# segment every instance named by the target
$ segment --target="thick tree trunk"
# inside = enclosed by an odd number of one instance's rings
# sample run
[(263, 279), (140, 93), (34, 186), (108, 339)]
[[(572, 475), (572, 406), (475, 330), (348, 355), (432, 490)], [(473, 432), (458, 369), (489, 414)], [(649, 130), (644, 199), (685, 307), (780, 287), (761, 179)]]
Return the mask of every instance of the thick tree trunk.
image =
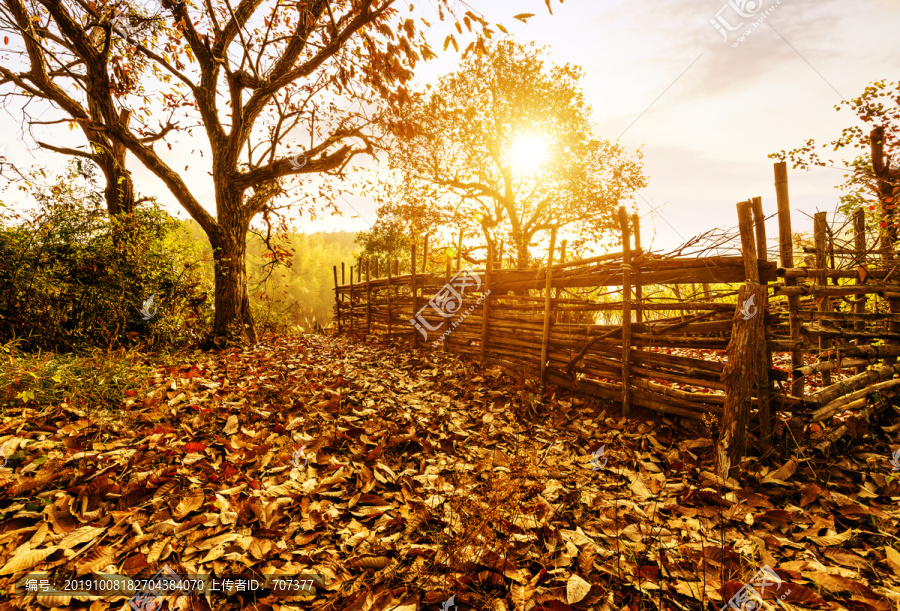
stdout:
[(209, 237), (213, 250), (215, 273), (215, 312), (212, 332), (207, 343), (217, 347), (223, 347), (240, 343), (245, 340), (256, 344), (257, 335), (250, 307), (246, 266), (246, 236), (248, 225), (247, 221), (234, 219), (230, 222), (223, 219), (222, 225), (225, 230), (222, 235)]

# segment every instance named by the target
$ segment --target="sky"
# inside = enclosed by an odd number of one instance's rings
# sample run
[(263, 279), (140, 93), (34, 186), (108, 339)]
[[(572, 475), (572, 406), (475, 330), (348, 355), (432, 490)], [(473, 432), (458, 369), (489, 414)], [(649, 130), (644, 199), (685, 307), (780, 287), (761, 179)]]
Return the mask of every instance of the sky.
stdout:
[[(877, 80), (897, 81), (900, 41), (893, 31), (900, 15), (900, 0), (730, 0), (658, 0), (652, 3), (598, 0), (553, 1), (551, 17), (543, 0), (455, 0), (460, 10), (466, 7), (506, 26), (516, 40), (547, 47), (551, 62), (579, 64), (585, 71), (582, 87), (593, 110), (594, 135), (641, 151), (649, 185), (634, 195), (641, 218), (643, 245), (666, 251), (707, 230), (733, 228), (737, 223), (735, 203), (760, 195), (767, 216), (776, 212), (772, 152), (799, 147), (809, 139), (827, 143), (855, 121), (847, 109), (837, 112), (834, 105), (859, 95), (868, 84)], [(843, 171), (819, 167), (813, 171), (788, 170), (794, 231), (811, 231), (813, 212), (835, 213)], [(66, 158), (39, 150), (21, 132), (21, 114), (10, 108), (0, 115), (0, 143), (9, 161), (61, 172)], [(347, 194), (336, 201), (343, 215), (294, 222), (299, 231), (366, 230), (376, 219), (375, 204), (363, 194)], [(172, 155), (184, 157), (185, 173), (211, 212), (213, 187), (204, 165), (191, 150), (208, 144), (183, 140)], [(169, 211), (188, 218), (163, 185), (130, 156), (137, 191), (156, 194)], [(451, 25), (438, 22), (435, 0), (421, 0), (412, 11), (433, 24), (426, 34), (438, 52)], [(456, 68), (458, 57), (450, 53), (419, 66), (416, 85), (421, 86)], [(15, 187), (0, 177), (0, 200), (16, 202)], [(766, 225), (772, 251), (777, 222), (773, 217)], [(535, 13), (525, 24), (512, 18), (519, 13)], [(735, 33), (725, 30), (744, 22)], [(67, 136), (56, 131), (56, 143)], [(740, 33), (750, 28), (750, 34), (740, 40)], [(728, 34), (726, 39), (712, 21)], [(170, 164), (180, 169), (180, 159)]]

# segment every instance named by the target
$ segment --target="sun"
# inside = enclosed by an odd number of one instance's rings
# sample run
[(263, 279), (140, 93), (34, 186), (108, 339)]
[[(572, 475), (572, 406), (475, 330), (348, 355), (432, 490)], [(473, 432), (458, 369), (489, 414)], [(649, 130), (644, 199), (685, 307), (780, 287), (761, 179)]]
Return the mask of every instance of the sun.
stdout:
[(529, 173), (534, 171), (546, 161), (548, 144), (544, 138), (538, 135), (530, 134), (521, 134), (514, 139), (509, 149), (508, 155), (509, 161), (514, 171), (521, 173)]

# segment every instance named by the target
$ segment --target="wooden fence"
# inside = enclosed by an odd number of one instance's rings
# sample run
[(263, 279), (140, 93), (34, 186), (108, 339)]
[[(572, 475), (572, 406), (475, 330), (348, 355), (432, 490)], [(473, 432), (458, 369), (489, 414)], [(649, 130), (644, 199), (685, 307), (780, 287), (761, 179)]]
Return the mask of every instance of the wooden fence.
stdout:
[[(448, 259), (443, 270), (422, 270), (413, 249), (413, 269), (401, 275), (397, 263), (385, 275), (365, 262), (350, 267), (350, 282), (334, 268), (337, 332), (376, 336), (421, 348), (442, 349), (539, 377), (547, 384), (621, 401), (625, 416), (633, 405), (694, 419), (709, 413), (726, 417), (729, 399), (744, 404), (766, 437), (770, 433), (776, 411), (805, 411), (820, 420), (843, 408), (862, 406), (873, 391), (885, 396), (898, 389), (894, 374), (900, 372), (900, 273), (890, 245), (867, 239), (861, 209), (843, 226), (828, 223), (824, 212), (815, 215), (814, 244), (794, 252), (785, 164), (775, 164), (780, 266), (768, 252), (761, 198), (737, 204), (739, 237), (730, 241), (731, 254), (662, 255), (641, 249), (638, 220), (620, 211), (623, 251), (586, 259), (553, 263), (554, 247), (543, 269), (497, 269), (491, 252), (481, 269), (468, 269)], [(772, 366), (778, 354), (790, 354), (790, 366)], [(797, 254), (804, 258), (801, 266), (793, 261)]]

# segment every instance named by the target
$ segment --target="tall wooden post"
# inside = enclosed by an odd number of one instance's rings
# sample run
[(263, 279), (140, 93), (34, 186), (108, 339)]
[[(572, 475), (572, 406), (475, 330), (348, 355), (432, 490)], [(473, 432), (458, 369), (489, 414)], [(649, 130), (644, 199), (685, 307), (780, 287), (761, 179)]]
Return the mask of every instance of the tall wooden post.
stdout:
[[(443, 338), (443, 348), (446, 352), (449, 348), (449, 333), (446, 333), (450, 330), (451, 320), (453, 317), (445, 317), (443, 328), (444, 333)], [(446, 257), (445, 281), (445, 285), (449, 285), (451, 277), (451, 258), (448, 253)]]
[[(417, 303), (416, 266), (416, 245), (414, 241), (411, 248), (411, 277), (410, 282), (412, 297), (412, 314), (411, 318), (414, 318), (418, 310)], [(418, 344), (418, 331), (414, 327), (412, 337), (412, 346), (415, 348)]]
[(623, 298), (622, 343), (622, 414), (625, 418), (629, 415), (631, 402), (631, 322), (631, 242), (628, 219), (625, 207), (621, 206), (619, 210), (619, 220), (621, 229), (623, 250), (622, 273)]
[[(760, 372), (760, 380), (758, 392), (761, 439), (765, 444), (771, 444), (771, 437), (775, 423), (775, 415), (770, 406), (770, 398), (774, 390), (770, 385), (768, 372), (773, 368), (773, 361), (772, 352), (767, 348), (765, 332), (765, 322), (763, 318), (763, 326), (764, 334), (762, 340), (762, 348), (765, 360), (764, 365), (764, 371)], [(755, 229), (755, 237), (757, 256), (759, 262), (767, 261), (765, 218), (763, 210), (761, 197), (754, 197), (751, 201), (751, 207)], [(765, 318), (766, 310), (760, 305), (759, 315)], [(759, 281), (767, 295), (768, 291), (767, 284)]]
[(368, 337), (371, 333), (371, 287), (370, 264), (369, 258), (366, 261), (366, 334)]
[[(727, 479), (746, 452), (750, 402), (754, 383), (760, 389), (768, 383), (764, 354), (764, 313), (766, 309), (767, 294), (764, 286), (759, 284), (759, 272), (750, 201), (737, 203), (743, 261), (747, 281), (739, 290), (737, 310), (732, 321), (731, 337), (726, 351), (727, 361), (722, 376), (726, 389), (725, 407), (716, 449), (719, 475)], [(759, 413), (761, 422), (768, 419), (768, 414)], [(766, 374), (764, 378), (759, 374), (761, 370)]]
[[(781, 267), (786, 268), (793, 268), (794, 264), (793, 255), (793, 245), (787, 169), (786, 162), (779, 162), (774, 165), (775, 183), (778, 211), (779, 235), (779, 244)], [(799, 315), (800, 296), (793, 295), (788, 297), (791, 339), (798, 344), (801, 340), (801, 321)], [(805, 393), (805, 384), (801, 373), (792, 373), (791, 395), (797, 397), (803, 397)], [(795, 372), (805, 365), (802, 350), (796, 349), (791, 351), (792, 371)], [(785, 278), (784, 282), (786, 286), (795, 286), (797, 282), (796, 278)]]
[(427, 273), (427, 267), (429, 248), (429, 241), (430, 235), (426, 233), (424, 240), (422, 268), (421, 269), (423, 274)]
[(503, 265), (502, 266), (504, 251), (504, 242), (505, 241), (501, 240), (499, 250), (496, 254), (497, 258), (496, 260), (498, 269), (502, 269)]
[(387, 291), (387, 339), (389, 342), (392, 338), (392, 321), (393, 317), (392, 308), (392, 275), (391, 262), (388, 260)]
[(352, 264), (349, 269), (350, 274), (349, 295), (349, 325), (351, 336), (351, 338), (353, 333), (354, 327), (354, 303), (353, 299), (354, 295), (353, 268)]
[[(561, 244), (559, 263), (565, 263), (566, 257), (567, 240), (563, 240)], [(559, 312), (557, 307), (554, 317), (554, 324), (559, 324), (561, 317), (565, 322), (567, 313), (563, 313)], [(557, 301), (560, 299), (562, 288), (558, 286), (555, 290), (555, 298)]]
[(462, 252), (463, 238), (463, 233), (461, 228), (460, 230), (457, 247), (456, 260), (456, 271), (460, 271), (461, 267)]
[[(886, 157), (884, 153), (885, 136), (883, 126), (877, 126), (870, 133), (870, 141), (872, 168), (877, 181), (879, 197), (879, 210), (884, 225), (881, 230), (880, 241), (882, 258), (891, 272), (884, 280), (885, 284), (897, 284), (897, 273), (894, 264), (886, 264), (895, 260), (894, 244), (897, 240), (898, 230), (895, 224), (898, 214), (896, 208), (897, 199), (896, 190), (898, 170), (890, 166), (890, 157)], [(896, 293), (890, 291), (885, 296), (888, 302), (889, 312), (893, 314), (900, 313), (900, 299), (893, 297)], [(888, 321), (888, 330), (893, 333), (900, 331), (900, 322)], [(885, 365), (897, 363), (897, 357), (889, 357), (884, 360)], [(886, 344), (897, 344), (898, 340), (890, 339), (885, 341)]]
[(336, 264), (333, 268), (334, 277), (335, 293), (335, 306), (336, 312), (337, 332), (340, 336), (341, 332), (341, 326), (340, 297), (338, 281), (337, 276), (337, 268)]
[(541, 358), (540, 369), (542, 386), (546, 385), (546, 373), (547, 359), (549, 347), (550, 325), (552, 310), (552, 273), (553, 257), (556, 243), (557, 229), (555, 226), (551, 232), (551, 239), (547, 259), (545, 286), (545, 295), (543, 329)]
[(488, 335), (488, 322), (489, 310), (491, 275), (493, 259), (493, 249), (490, 241), (488, 244), (485, 269), (485, 274), (483, 286), (482, 315), (481, 343), (480, 350), (480, 359), (483, 367), (486, 362)]
[[(828, 273), (824, 270), (828, 269), (826, 236), (827, 212), (819, 212), (814, 214), (814, 232), (816, 256), (816, 266), (820, 271), (816, 276), (815, 280), (818, 288), (827, 288)], [(832, 312), (830, 297), (824, 296), (820, 300), (818, 310), (823, 313)], [(826, 370), (821, 372), (823, 388), (831, 385), (831, 372)], [(828, 340), (823, 337), (819, 337), (819, 355), (823, 355), (829, 346)], [(829, 322), (823, 319), (819, 321), (822, 328), (831, 326)]]
[[(864, 210), (861, 206), (854, 210), (853, 217), (853, 221), (855, 248), (855, 263), (857, 267), (863, 266), (865, 262), (866, 245), (865, 240), (865, 223)], [(860, 315), (864, 315), (866, 310), (866, 305), (867, 295), (861, 294), (856, 296), (854, 307), (855, 314)], [(861, 319), (854, 322), (854, 327), (856, 331), (861, 331), (865, 330), (865, 321)], [(858, 375), (864, 372), (867, 367), (857, 367), (854, 374)], [(863, 280), (857, 275), (856, 282), (857, 285), (863, 284)], [(857, 339), (854, 344), (859, 345), (861, 342)]]
[[(639, 215), (636, 211), (631, 217), (632, 225), (632, 229), (634, 236), (634, 247), (639, 256), (642, 254), (641, 239), (639, 219)], [(643, 284), (639, 281), (635, 281), (635, 301), (638, 306), (635, 312), (635, 322), (642, 323), (643, 319), (642, 298), (642, 292)], [(635, 272), (635, 280), (639, 280), (638, 274)]]
[(345, 273), (345, 263), (341, 261), (341, 285), (342, 285), (346, 284)]

